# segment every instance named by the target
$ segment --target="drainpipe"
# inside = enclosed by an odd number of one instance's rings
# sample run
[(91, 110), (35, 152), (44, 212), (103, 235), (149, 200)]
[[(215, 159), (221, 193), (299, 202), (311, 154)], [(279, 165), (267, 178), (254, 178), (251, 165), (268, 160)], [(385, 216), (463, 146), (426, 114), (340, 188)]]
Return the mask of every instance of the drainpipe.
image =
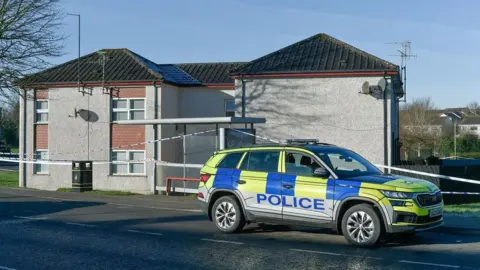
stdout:
[[(27, 149), (26, 151), (27, 143), (27, 119), (26, 115), (27, 111), (26, 106), (27, 108), (27, 91), (24, 87), (23, 90), (23, 106), (22, 119), (23, 123), (22, 150), (21, 157), (22, 159), (27, 157)], [(26, 188), (27, 182), (27, 177), (26, 164), (24, 161), (22, 164), (23, 175), (22, 176), (22, 187)]]
[(245, 97), (246, 93), (245, 86), (244, 76), (242, 74), (240, 80), (241, 78), (242, 88), (242, 118), (245, 118)]
[[(154, 160), (158, 160), (158, 140), (157, 142), (158, 136), (158, 126), (156, 123), (154, 126), (153, 124), (154, 136), (154, 154), (153, 156)], [(154, 119), (158, 119), (158, 89), (156, 85), (156, 81), (153, 81), (154, 95)], [(155, 162), (154, 161), (153, 178), (153, 188), (154, 194), (157, 194), (156, 185), (157, 187), (157, 166)]]
[(387, 109), (387, 96), (388, 82), (386, 78), (387, 73), (385, 71), (383, 78), (385, 79), (386, 85), (384, 90), (383, 88), (383, 96), (384, 104), (383, 108), (384, 132), (384, 165), (388, 167), (388, 127), (387, 116), (388, 118)]

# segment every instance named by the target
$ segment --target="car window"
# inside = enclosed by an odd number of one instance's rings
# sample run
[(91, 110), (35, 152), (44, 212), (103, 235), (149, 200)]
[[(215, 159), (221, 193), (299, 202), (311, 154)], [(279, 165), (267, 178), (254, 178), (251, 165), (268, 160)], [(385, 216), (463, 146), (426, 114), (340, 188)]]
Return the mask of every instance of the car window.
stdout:
[(304, 154), (292, 152), (286, 152), (285, 161), (285, 165), (286, 173), (289, 174), (305, 176), (312, 176), (315, 169), (322, 167), (319, 163), (314, 160), (311, 156)]
[(238, 152), (234, 153), (230, 153), (225, 156), (222, 161), (218, 164), (217, 168), (235, 168), (242, 157), (244, 153), (242, 152)]
[(244, 159), (240, 168), (240, 169), (245, 170), (253, 171), (270, 172), (278, 172), (278, 164), (280, 152), (278, 151), (250, 151)]
[(329, 153), (328, 156), (334, 170), (336, 171), (340, 170), (341, 171), (350, 171), (365, 172), (368, 170), (367, 167), (355, 159), (348, 157), (342, 155), (338, 153)]

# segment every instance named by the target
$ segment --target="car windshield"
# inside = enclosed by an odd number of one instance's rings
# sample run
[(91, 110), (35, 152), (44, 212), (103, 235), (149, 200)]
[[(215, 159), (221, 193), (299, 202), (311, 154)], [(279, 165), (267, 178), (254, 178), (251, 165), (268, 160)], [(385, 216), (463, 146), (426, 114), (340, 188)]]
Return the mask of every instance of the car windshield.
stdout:
[(328, 166), (332, 169), (339, 178), (348, 178), (369, 175), (373, 175), (382, 174), (382, 172), (364, 158), (352, 151), (344, 149), (322, 149), (313, 152)]

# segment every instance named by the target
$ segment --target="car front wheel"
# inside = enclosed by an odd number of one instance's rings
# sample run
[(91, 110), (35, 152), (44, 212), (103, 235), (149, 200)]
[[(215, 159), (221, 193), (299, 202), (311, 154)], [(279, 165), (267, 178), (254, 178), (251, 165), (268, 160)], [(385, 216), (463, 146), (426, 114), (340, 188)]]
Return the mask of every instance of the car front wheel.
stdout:
[(348, 209), (343, 216), (341, 225), (344, 236), (348, 242), (356, 246), (367, 247), (373, 246), (377, 244), (380, 237), (382, 228), (380, 220), (376, 212), (370, 204), (361, 204), (360, 205), (356, 205)]

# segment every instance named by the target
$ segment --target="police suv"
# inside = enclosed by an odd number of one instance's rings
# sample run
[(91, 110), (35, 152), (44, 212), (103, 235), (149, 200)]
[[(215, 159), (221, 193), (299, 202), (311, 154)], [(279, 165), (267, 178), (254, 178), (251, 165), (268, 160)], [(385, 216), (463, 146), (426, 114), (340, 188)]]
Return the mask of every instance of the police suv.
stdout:
[(305, 226), (317, 226), (331, 228), (344, 235), (350, 243), (359, 246), (371, 246), (376, 244), (383, 233), (403, 233), (412, 235), (419, 231), (435, 228), (443, 224), (443, 201), (441, 192), (437, 186), (427, 181), (384, 173), (358, 154), (347, 149), (313, 140), (289, 140), (284, 144), (256, 146), (218, 151), (209, 159), (201, 170), (198, 196), (202, 209), (219, 230), (225, 233), (240, 232), (247, 223), (263, 223)]

